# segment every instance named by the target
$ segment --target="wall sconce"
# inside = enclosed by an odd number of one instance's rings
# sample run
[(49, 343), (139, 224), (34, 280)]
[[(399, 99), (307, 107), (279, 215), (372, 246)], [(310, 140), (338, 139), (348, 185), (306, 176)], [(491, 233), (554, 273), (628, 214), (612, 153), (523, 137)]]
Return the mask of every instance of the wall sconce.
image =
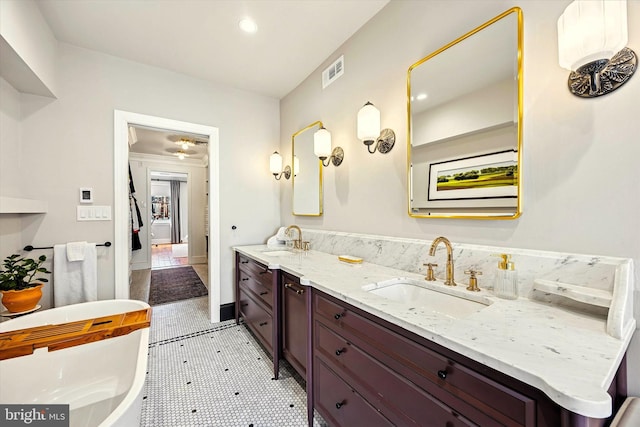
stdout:
[[(380, 112), (372, 103), (368, 102), (359, 110), (357, 117), (357, 136), (367, 147), (369, 153), (374, 154), (377, 150), (383, 154), (390, 152), (395, 143), (395, 134), (393, 130), (389, 129), (384, 129), (380, 132)], [(374, 143), (373, 150), (371, 148)]]
[(336, 167), (340, 165), (344, 158), (344, 152), (341, 147), (337, 147), (332, 150), (331, 133), (322, 126), (319, 130), (314, 133), (314, 154), (321, 160), (324, 167), (328, 167), (331, 162)]
[(558, 34), (559, 62), (562, 67), (571, 70), (568, 81), (569, 90), (576, 96), (588, 98), (604, 95), (613, 91), (628, 81), (637, 67), (637, 57), (631, 49), (625, 47), (628, 41), (627, 24), (627, 0), (577, 0), (569, 4), (558, 20)]
[(276, 150), (270, 157), (270, 171), (274, 176), (275, 180), (279, 180), (282, 178), (283, 174), (288, 181), (291, 175), (291, 169), (288, 165), (282, 170), (282, 164), (283, 162), (282, 157)]

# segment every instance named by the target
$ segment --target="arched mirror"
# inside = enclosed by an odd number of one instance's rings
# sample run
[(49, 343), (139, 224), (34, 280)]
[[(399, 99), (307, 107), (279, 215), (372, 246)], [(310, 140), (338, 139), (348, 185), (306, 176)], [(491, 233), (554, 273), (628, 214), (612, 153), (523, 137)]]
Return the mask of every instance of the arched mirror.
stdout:
[(318, 216), (322, 215), (323, 209), (322, 197), (323, 193), (322, 185), (323, 181), (321, 160), (314, 153), (314, 133), (323, 126), (322, 122), (317, 121), (292, 134), (292, 154), (293, 176), (292, 182), (293, 188), (293, 215), (308, 216)]
[(523, 43), (522, 10), (516, 7), (505, 12), (413, 64), (408, 71), (407, 89), (408, 121), (408, 184), (409, 215), (415, 217), (495, 219), (513, 219), (521, 215), (522, 92), (522, 49)]

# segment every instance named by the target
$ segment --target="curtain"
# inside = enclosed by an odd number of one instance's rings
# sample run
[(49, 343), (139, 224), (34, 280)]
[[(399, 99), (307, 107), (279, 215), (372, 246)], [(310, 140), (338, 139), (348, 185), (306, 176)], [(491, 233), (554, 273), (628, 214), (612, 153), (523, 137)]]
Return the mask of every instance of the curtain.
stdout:
[(175, 244), (176, 243), (181, 243), (180, 211), (180, 181), (174, 180), (170, 180), (171, 198), (170, 208), (171, 230), (171, 242)]

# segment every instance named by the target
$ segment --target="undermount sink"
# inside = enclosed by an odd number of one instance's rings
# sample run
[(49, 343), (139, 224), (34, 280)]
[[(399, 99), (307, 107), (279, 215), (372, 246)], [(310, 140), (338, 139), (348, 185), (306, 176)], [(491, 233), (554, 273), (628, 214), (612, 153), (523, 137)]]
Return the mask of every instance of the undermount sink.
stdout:
[(293, 255), (293, 252), (286, 250), (274, 250), (273, 251), (269, 251), (261, 252), (265, 255), (270, 256), (286, 256)]
[(484, 297), (473, 294), (465, 295), (461, 292), (468, 292), (463, 290), (457, 292), (453, 290), (439, 289), (443, 285), (437, 285), (421, 280), (406, 278), (395, 278), (366, 285), (362, 287), (363, 290), (381, 297), (409, 305), (413, 307), (419, 307), (437, 313), (450, 318), (461, 319), (478, 312), (492, 303)]

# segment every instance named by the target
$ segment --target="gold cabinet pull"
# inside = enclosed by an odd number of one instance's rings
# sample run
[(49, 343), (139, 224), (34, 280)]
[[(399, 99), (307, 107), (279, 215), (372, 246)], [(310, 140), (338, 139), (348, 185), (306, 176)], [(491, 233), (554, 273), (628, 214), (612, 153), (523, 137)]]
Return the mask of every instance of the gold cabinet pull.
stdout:
[(296, 292), (296, 294), (300, 295), (304, 294), (305, 291), (302, 289), (296, 289), (294, 285), (289, 283), (285, 283), (284, 287), (287, 289), (290, 289)]

